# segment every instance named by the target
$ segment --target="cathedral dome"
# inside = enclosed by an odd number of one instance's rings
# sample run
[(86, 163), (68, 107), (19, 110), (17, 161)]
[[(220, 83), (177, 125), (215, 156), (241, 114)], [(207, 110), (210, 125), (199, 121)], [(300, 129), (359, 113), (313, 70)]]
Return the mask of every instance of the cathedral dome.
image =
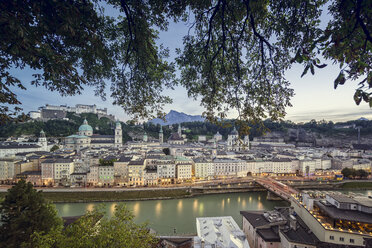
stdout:
[(93, 128), (89, 125), (86, 119), (85, 119), (82, 125), (80, 126), (78, 131), (80, 132), (83, 131), (89, 131), (93, 132)]
[(235, 127), (235, 125), (233, 131), (229, 134), (232, 135), (238, 135), (238, 133)]

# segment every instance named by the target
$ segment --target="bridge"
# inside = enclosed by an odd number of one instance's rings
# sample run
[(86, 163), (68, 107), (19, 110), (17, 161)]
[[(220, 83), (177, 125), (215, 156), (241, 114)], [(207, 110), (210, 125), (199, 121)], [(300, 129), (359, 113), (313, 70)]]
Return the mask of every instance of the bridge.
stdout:
[(268, 192), (268, 199), (272, 199), (275, 198), (271, 195), (273, 194), (282, 199), (290, 202), (293, 198), (292, 194), (297, 194), (300, 192), (299, 191), (282, 183), (270, 178), (260, 178), (255, 180), (256, 183), (265, 188)]

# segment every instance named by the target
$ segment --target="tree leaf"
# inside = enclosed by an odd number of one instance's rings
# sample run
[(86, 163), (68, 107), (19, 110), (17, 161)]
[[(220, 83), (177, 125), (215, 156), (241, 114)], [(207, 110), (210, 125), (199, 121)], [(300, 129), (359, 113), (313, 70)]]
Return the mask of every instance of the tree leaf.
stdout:
[(316, 74), (315, 73), (314, 69), (314, 65), (312, 64), (311, 63), (310, 68), (312, 75)]
[(354, 95), (354, 100), (357, 105), (359, 105), (360, 104), (362, 99), (361, 92), (360, 90), (357, 90)]
[(310, 66), (308, 65), (307, 65), (304, 70), (301, 76), (302, 77), (307, 74), (307, 72)]
[(316, 64), (314, 65), (318, 68), (323, 68), (327, 66), (327, 64), (322, 64), (320, 65)]

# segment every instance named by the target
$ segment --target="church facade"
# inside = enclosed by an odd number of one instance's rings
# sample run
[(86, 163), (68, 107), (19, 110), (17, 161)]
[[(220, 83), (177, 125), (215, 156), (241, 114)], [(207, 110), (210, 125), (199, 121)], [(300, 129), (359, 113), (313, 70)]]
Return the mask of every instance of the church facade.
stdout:
[(93, 133), (93, 129), (88, 123), (85, 119), (83, 123), (79, 128), (77, 134), (70, 135), (65, 138), (65, 148), (78, 151), (84, 148), (90, 148), (113, 147), (122, 147), (122, 128), (120, 122), (116, 122), (115, 130), (113, 135), (101, 135)]
[(235, 127), (234, 127), (233, 131), (229, 134), (227, 139), (226, 146), (227, 151), (236, 151), (249, 150), (250, 143), (248, 135), (244, 136), (244, 137), (243, 141), (240, 137), (238, 132)]

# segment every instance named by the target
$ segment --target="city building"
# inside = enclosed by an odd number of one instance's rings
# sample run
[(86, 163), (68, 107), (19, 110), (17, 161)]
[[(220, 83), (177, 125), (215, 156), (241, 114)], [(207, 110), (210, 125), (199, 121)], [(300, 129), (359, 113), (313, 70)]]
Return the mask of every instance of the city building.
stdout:
[(306, 248), (316, 248), (319, 243), (318, 239), (300, 218), (296, 216), (292, 208), (287, 207), (277, 208), (271, 211), (240, 211), (243, 219), (243, 232), (246, 234), (250, 247), (255, 248)]
[(74, 171), (74, 163), (72, 159), (66, 158), (58, 158), (56, 159), (48, 159), (41, 162), (41, 178), (43, 182), (44, 185), (50, 185), (62, 183), (66, 183), (70, 180), (70, 176)]
[(196, 240), (196, 243), (203, 244), (199, 247), (207, 247), (236, 248), (250, 248), (246, 236), (231, 216), (222, 216), (220, 217), (210, 217), (196, 218), (196, 223), (198, 240)]
[(45, 133), (42, 129), (40, 135), (37, 142), (6, 142), (0, 143), (0, 158), (2, 158), (14, 156), (19, 153), (31, 152), (42, 151), (50, 151), (50, 149), (56, 144), (52, 143), (48, 143), (46, 138)]
[(234, 125), (234, 128), (232, 132), (228, 135), (227, 142), (227, 148), (226, 146), (227, 151), (234, 151), (249, 150), (249, 145), (250, 145), (249, 141), (249, 137), (247, 134), (242, 140), (239, 136), (239, 134)]
[(372, 235), (372, 199), (366, 196), (356, 195), (346, 195), (341, 193), (329, 192), (313, 192), (309, 191), (301, 194), (293, 201), (291, 205), (296, 213), (311, 230), (321, 242), (339, 245), (350, 246), (364, 246), (367, 239), (371, 239)]
[(36, 111), (31, 111), (30, 110), (29, 115), (31, 119), (40, 119), (44, 121), (50, 120), (53, 119), (65, 119), (68, 111), (69, 112), (70, 112), (78, 114), (85, 113), (90, 113), (97, 114), (99, 118), (104, 117), (114, 120), (115, 116), (112, 115), (107, 113), (107, 108), (102, 109), (98, 109), (96, 105), (76, 104), (75, 107), (71, 107), (66, 105), (61, 105), (59, 106), (46, 104), (46, 105), (41, 107)]
[(90, 148), (113, 147), (122, 147), (122, 130), (120, 122), (116, 122), (115, 130), (114, 131), (114, 135), (99, 135), (93, 133), (93, 129), (88, 123), (86, 118), (83, 123), (79, 128), (77, 134), (70, 135), (65, 138), (65, 146), (67, 149), (79, 151), (85, 148)]
[(131, 186), (143, 186), (144, 184), (144, 175), (145, 171), (144, 170), (146, 166), (145, 160), (133, 160), (128, 163), (128, 184)]
[(126, 185), (128, 181), (128, 165), (131, 160), (131, 157), (126, 156), (122, 155), (118, 160), (113, 163), (114, 165), (114, 172), (115, 184), (118, 185)]
[(214, 175), (214, 165), (212, 161), (205, 158), (198, 158), (194, 159), (194, 165), (195, 177), (199, 179), (211, 179)]

